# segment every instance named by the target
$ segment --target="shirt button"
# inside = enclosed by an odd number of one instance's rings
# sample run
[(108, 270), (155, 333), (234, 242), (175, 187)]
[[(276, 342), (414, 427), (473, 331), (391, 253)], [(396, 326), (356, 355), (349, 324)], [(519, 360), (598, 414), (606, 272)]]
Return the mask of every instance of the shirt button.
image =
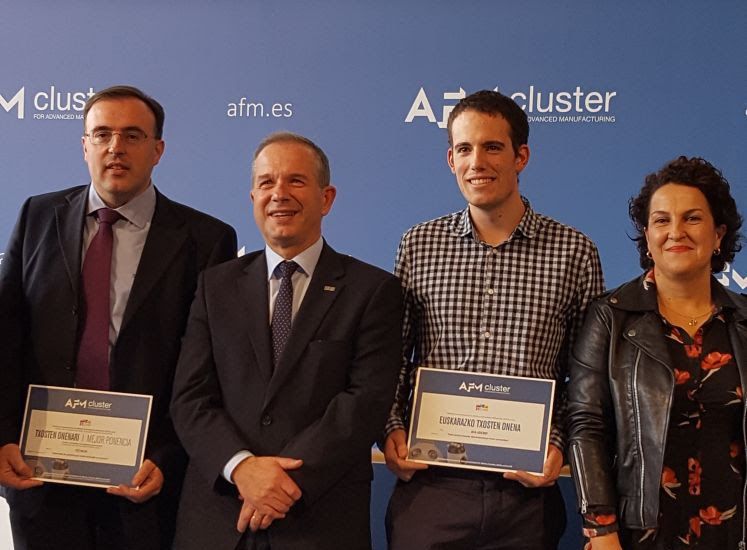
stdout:
[(268, 415), (266, 415), (262, 417), (261, 422), (262, 426), (269, 426), (272, 422), (272, 418)]
[(492, 253), (493, 255), (497, 255), (498, 254), (498, 250), (496, 248), (492, 248)]
[(636, 330), (632, 329), (627, 332), (628, 336), (632, 337), (636, 336)]
[(489, 338), (491, 337), (491, 333), (489, 331), (485, 331), (483, 334), (483, 335), (485, 338)]
[(613, 297), (609, 299), (610, 303), (615, 304), (619, 303), (618, 302), (618, 299), (614, 297)]
[(495, 292), (494, 289), (490, 288), (487, 290), (487, 294), (492, 296)]

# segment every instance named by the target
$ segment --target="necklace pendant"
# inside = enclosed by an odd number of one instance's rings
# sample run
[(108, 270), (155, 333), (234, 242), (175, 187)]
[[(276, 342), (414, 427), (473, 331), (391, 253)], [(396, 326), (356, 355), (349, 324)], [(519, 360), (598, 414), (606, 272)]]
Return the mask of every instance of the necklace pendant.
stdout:
[(693, 327), (697, 325), (697, 320), (691, 318), (688, 323), (689, 326)]

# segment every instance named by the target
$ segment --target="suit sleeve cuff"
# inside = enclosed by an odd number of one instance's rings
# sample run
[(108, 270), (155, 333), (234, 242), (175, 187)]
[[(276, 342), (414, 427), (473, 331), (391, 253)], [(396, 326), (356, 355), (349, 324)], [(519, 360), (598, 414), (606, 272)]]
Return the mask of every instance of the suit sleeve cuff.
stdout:
[(226, 464), (223, 469), (222, 475), (229, 483), (234, 484), (232, 480), (232, 476), (235, 469), (241, 462), (247, 458), (254, 456), (252, 453), (246, 450), (243, 450), (236, 453)]

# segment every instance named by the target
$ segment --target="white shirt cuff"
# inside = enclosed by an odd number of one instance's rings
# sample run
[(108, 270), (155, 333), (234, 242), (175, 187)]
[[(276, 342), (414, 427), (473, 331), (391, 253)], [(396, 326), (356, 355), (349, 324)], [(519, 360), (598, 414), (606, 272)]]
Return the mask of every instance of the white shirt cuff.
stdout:
[(233, 472), (240, 463), (247, 458), (254, 456), (252, 453), (246, 450), (243, 450), (238, 452), (228, 461), (224, 467), (222, 474), (225, 479), (229, 482), (233, 484), (232, 477)]

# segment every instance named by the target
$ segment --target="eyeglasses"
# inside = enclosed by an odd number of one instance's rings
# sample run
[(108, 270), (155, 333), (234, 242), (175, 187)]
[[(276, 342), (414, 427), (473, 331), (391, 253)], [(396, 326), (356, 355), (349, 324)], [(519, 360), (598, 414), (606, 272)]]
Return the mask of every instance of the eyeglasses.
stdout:
[(132, 128), (121, 131), (115, 131), (107, 129), (96, 129), (89, 133), (85, 133), (84, 136), (89, 138), (89, 139), (93, 145), (109, 145), (115, 135), (119, 135), (127, 145), (138, 145), (144, 142), (149, 137), (146, 133), (137, 128)]

